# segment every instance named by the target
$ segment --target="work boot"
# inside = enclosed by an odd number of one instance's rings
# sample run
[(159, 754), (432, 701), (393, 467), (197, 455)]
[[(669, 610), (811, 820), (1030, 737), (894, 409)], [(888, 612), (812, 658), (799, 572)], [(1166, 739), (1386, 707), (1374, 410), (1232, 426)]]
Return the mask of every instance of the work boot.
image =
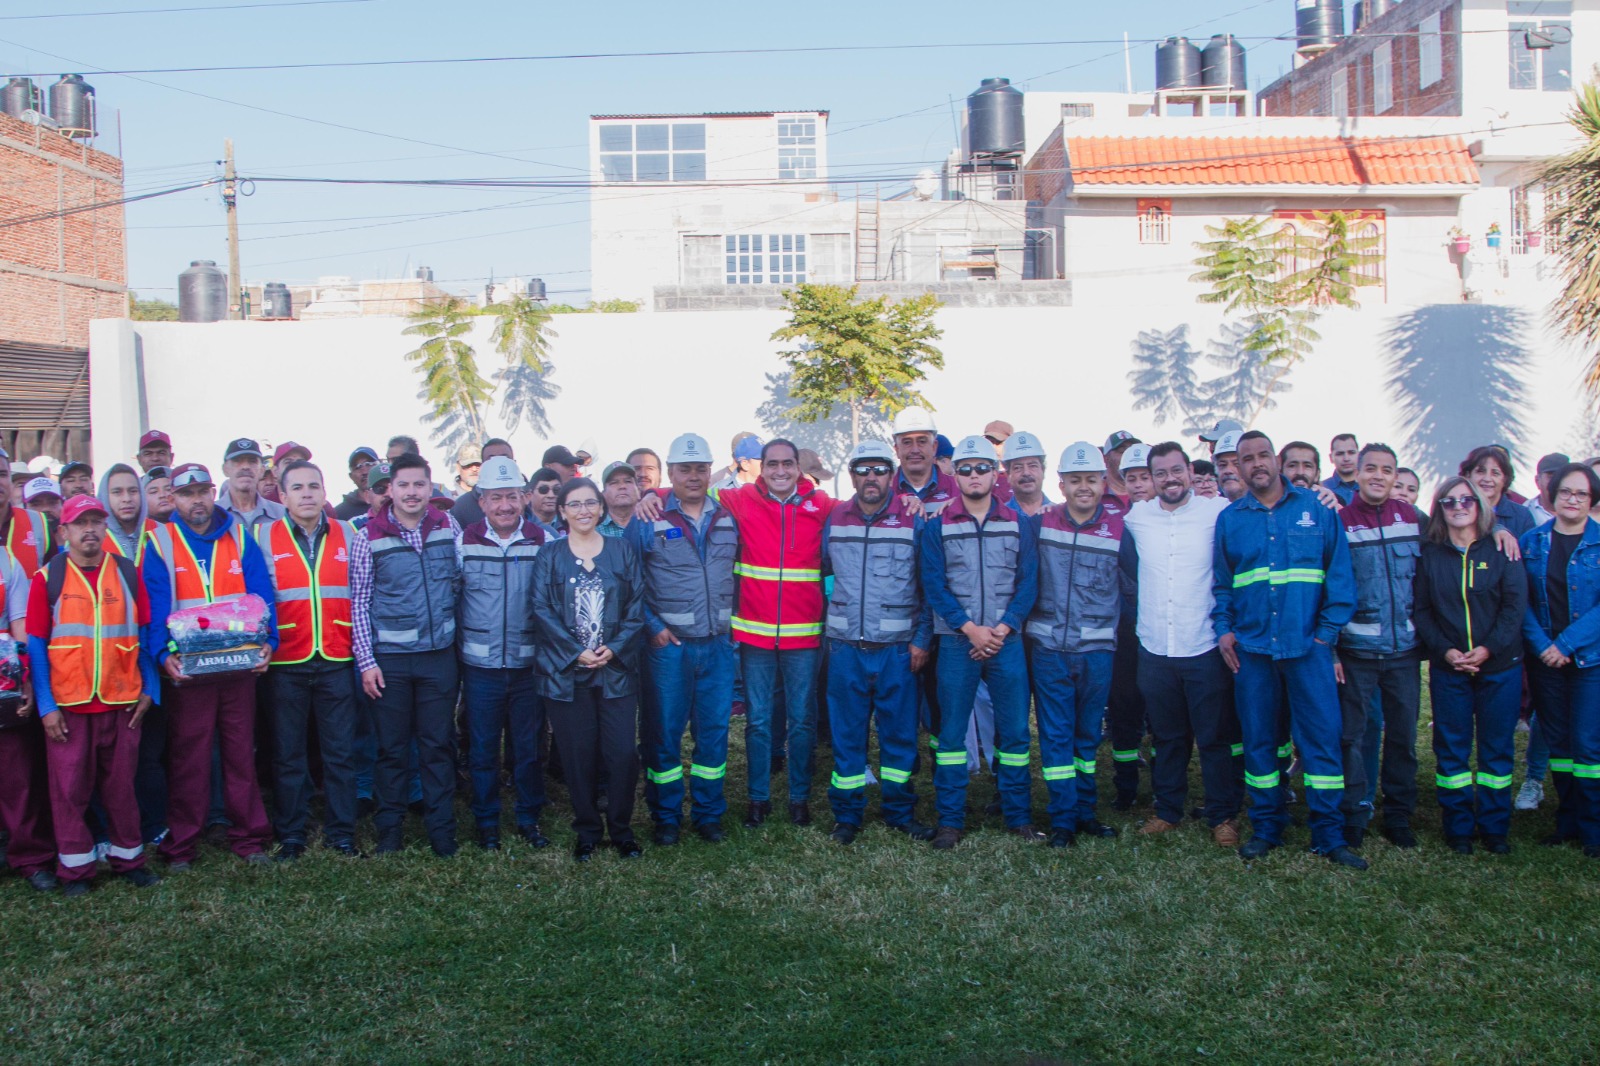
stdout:
[(1485, 835), (1482, 839), (1485, 847), (1488, 852), (1495, 855), (1507, 855), (1511, 853), (1511, 848), (1505, 836), (1495, 835)]
[(848, 845), (853, 843), (859, 833), (859, 826), (845, 822), (838, 822), (830, 834), (832, 840), (842, 845)]
[(1382, 833), (1389, 842), (1397, 848), (1408, 849), (1417, 848), (1418, 842), (1415, 832), (1409, 826), (1400, 825), (1398, 826), (1386, 826), (1382, 829)]
[(1074, 846), (1076, 842), (1076, 834), (1071, 830), (1063, 828), (1054, 828), (1049, 835), (1048, 846), (1052, 848), (1069, 848)]
[(66, 882), (62, 889), (62, 894), (67, 897), (73, 898), (86, 895), (90, 892), (92, 885), (92, 880), (85, 879)]
[(294, 841), (281, 844), (274, 858), (279, 862), (291, 862), (297, 860), (303, 856), (306, 849), (303, 843)]
[(1075, 834), (1105, 839), (1113, 839), (1119, 835), (1115, 828), (1096, 819), (1091, 818), (1079, 820), (1076, 826)]
[(1365, 870), (1369, 868), (1369, 863), (1351, 850), (1349, 846), (1345, 845), (1334, 848), (1326, 854), (1326, 858), (1332, 863), (1356, 870)]
[(1137, 832), (1142, 835), (1151, 836), (1167, 833), (1178, 828), (1177, 823), (1169, 822), (1159, 816), (1154, 816), (1142, 822)]
[(668, 847), (678, 845), (680, 838), (680, 830), (677, 825), (668, 823), (659, 823), (652, 829), (652, 839), (657, 846)]
[(913, 820), (905, 823), (891, 823), (887, 825), (889, 829), (906, 835), (916, 841), (931, 841), (935, 835), (935, 828)]
[(522, 839), (536, 849), (542, 849), (550, 846), (551, 842), (541, 829), (537, 821), (519, 826), (518, 832)]
[(797, 826), (808, 826), (812, 824), (812, 819), (808, 804), (804, 802), (790, 802), (789, 807), (789, 815), (791, 823)]
[(747, 815), (743, 824), (745, 828), (752, 829), (759, 828), (771, 814), (772, 808), (770, 801), (756, 801), (752, 800), (748, 802)]
[(41, 892), (50, 892), (56, 890), (59, 885), (58, 880), (51, 870), (41, 869), (26, 877), (27, 883), (34, 889)]
[(1473, 850), (1470, 838), (1466, 837), (1446, 837), (1446, 844), (1451, 850), (1457, 854), (1465, 856), (1471, 855)]
[(1269, 852), (1279, 846), (1258, 837), (1253, 837), (1250, 841), (1243, 845), (1239, 850), (1240, 858), (1248, 861), (1264, 858)]
[(1364, 845), (1366, 826), (1346, 825), (1343, 829), (1347, 847), (1358, 850)]
[(1214, 844), (1220, 847), (1231, 849), (1238, 848), (1240, 844), (1240, 826), (1237, 819), (1229, 818), (1211, 828), (1211, 832)]
[(1007, 827), (1006, 832), (1019, 838), (1028, 843), (1036, 843), (1046, 840), (1046, 835), (1031, 824)]
[(939, 850), (949, 850), (954, 848), (962, 837), (962, 829), (950, 826), (939, 826), (932, 840), (932, 847)]
[(501, 840), (498, 826), (484, 826), (477, 829), (477, 843), (482, 850), (489, 851), (499, 851), (501, 847)]
[(707, 821), (697, 825), (695, 829), (704, 841), (711, 844), (717, 844), (725, 841), (726, 835), (719, 821)]
[(1137, 797), (1136, 792), (1129, 792), (1119, 791), (1116, 796), (1113, 802), (1113, 809), (1123, 812), (1133, 809), (1136, 803)]
[(402, 829), (395, 828), (380, 831), (374, 854), (381, 855), (400, 852), (403, 846)]
[(161, 878), (148, 869), (143, 867), (122, 872), (121, 877), (136, 888), (146, 888), (161, 884)]

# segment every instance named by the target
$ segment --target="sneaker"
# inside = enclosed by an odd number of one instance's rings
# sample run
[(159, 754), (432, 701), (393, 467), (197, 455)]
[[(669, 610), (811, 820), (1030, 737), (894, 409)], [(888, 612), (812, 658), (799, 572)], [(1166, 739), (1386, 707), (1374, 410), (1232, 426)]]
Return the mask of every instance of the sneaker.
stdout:
[(1514, 809), (1524, 811), (1535, 810), (1541, 805), (1544, 797), (1544, 787), (1541, 781), (1530, 778), (1524, 781), (1514, 800)]

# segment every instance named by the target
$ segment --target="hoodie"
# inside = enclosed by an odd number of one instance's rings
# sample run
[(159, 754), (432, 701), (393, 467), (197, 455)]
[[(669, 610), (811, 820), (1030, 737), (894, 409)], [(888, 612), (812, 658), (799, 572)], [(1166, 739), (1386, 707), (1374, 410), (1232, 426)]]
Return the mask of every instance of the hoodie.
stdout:
[[(144, 479), (130, 465), (118, 463), (109, 468), (100, 480), (97, 497), (106, 510), (108, 515), (107, 534), (114, 538), (121, 554), (130, 559), (137, 559), (139, 543), (150, 524), (144, 491)], [(139, 510), (130, 533), (122, 525), (112, 514), (109, 492), (109, 480), (116, 473), (127, 473), (135, 476), (139, 485)]]

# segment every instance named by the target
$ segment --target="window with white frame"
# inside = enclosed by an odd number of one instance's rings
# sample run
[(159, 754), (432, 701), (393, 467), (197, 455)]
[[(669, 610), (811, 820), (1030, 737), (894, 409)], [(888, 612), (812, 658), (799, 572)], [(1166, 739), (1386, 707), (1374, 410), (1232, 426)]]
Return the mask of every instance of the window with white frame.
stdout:
[(1165, 205), (1153, 204), (1143, 206), (1139, 213), (1139, 244), (1171, 244), (1171, 209)]
[(704, 123), (647, 122), (643, 123), (605, 123), (598, 128), (602, 180), (609, 182), (675, 182), (704, 181), (706, 177), (706, 127)]
[(1418, 27), (1419, 87), (1424, 89), (1438, 82), (1442, 77), (1442, 37), (1441, 14), (1436, 12), (1422, 19)]
[(817, 121), (814, 115), (777, 115), (777, 134), (779, 149), (779, 179), (813, 179), (817, 177)]
[(1373, 111), (1374, 115), (1386, 113), (1393, 105), (1393, 50), (1391, 41), (1384, 41), (1375, 48), (1373, 55)]
[(1570, 91), (1572, 84), (1571, 3), (1552, 0), (1508, 0), (1509, 88), (1519, 90)]
[(1349, 79), (1348, 68), (1340, 68), (1332, 74), (1329, 94), (1330, 112), (1334, 117), (1346, 117), (1350, 114), (1348, 89), (1349, 85)]
[(726, 284), (799, 284), (806, 282), (806, 234), (760, 234), (726, 234), (724, 242)]
[(1061, 115), (1063, 119), (1093, 118), (1095, 114), (1095, 105), (1091, 102), (1069, 102), (1061, 105)]

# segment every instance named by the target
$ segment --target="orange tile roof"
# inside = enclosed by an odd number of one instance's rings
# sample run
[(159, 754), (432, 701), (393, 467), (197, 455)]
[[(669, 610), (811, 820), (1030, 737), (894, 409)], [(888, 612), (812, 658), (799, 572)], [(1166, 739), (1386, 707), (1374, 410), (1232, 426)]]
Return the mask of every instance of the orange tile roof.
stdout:
[(1080, 185), (1361, 185), (1477, 184), (1480, 176), (1463, 140), (1455, 135), (1417, 138), (1261, 137), (1079, 137), (1068, 139), (1068, 159), (1074, 182)]

